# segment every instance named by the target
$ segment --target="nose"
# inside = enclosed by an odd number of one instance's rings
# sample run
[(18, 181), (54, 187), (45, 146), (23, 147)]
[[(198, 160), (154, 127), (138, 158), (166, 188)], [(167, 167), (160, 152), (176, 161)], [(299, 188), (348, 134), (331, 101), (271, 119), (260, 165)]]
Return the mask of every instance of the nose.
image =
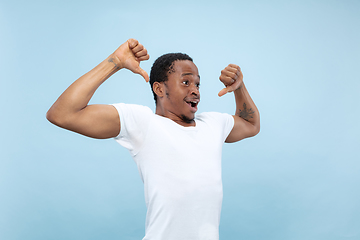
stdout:
[(191, 94), (191, 95), (198, 96), (200, 95), (199, 89), (195, 84), (191, 84), (191, 90), (190, 88)]

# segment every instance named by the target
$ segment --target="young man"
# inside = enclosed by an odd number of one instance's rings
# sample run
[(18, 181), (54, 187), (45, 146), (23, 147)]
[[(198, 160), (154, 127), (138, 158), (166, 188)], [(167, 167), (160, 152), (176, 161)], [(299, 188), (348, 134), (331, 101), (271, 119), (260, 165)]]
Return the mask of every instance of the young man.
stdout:
[(144, 186), (147, 209), (145, 240), (219, 240), (218, 231), (222, 199), (221, 162), (221, 150), (224, 142), (235, 142), (248, 137), (254, 136), (259, 132), (260, 126), (259, 113), (244, 85), (242, 72), (237, 65), (231, 64), (221, 71), (220, 80), (226, 87), (219, 92), (219, 97), (229, 92), (234, 92), (236, 103), (236, 112), (234, 116), (220, 113), (203, 113), (195, 115), (200, 98), (200, 77), (196, 66), (187, 54), (165, 54), (155, 61), (150, 74), (150, 82), (156, 103), (155, 115), (148, 107), (123, 103), (111, 105), (87, 105), (90, 99), (100, 85), (113, 74), (124, 67), (140, 75), (148, 82), (149, 76), (139, 65), (141, 61), (150, 59), (146, 49), (134, 39), (129, 39), (104, 61), (76, 81), (60, 96), (47, 113), (47, 119), (58, 126), (93, 138), (114, 138), (120, 144), (129, 150), (138, 167)]

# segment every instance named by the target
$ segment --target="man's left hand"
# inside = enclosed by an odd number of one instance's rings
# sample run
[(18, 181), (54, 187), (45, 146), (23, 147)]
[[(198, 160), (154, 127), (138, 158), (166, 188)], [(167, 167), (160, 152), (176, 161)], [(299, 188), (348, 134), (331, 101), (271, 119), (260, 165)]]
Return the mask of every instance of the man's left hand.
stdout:
[(221, 71), (221, 74), (219, 78), (220, 80), (225, 86), (218, 94), (219, 98), (220, 97), (226, 94), (226, 93), (234, 91), (242, 87), (243, 83), (243, 75), (239, 66), (234, 64), (229, 64), (226, 68)]

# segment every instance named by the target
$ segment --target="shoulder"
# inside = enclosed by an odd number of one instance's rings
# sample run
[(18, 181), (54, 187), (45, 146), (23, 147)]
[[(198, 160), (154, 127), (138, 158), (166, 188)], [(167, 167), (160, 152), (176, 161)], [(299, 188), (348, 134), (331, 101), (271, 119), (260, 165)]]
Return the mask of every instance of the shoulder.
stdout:
[(147, 130), (148, 130), (149, 124), (152, 120), (154, 115), (155, 115), (149, 107), (140, 105), (132, 104), (119, 103), (115, 104), (111, 104), (117, 109), (119, 115), (120, 121), (120, 134), (115, 138), (119, 139), (123, 139), (122, 141), (130, 142), (135, 139), (139, 143), (139, 139), (146, 134)]
[(196, 116), (196, 120), (197, 120), (202, 122), (210, 128), (213, 133), (218, 133), (220, 138), (223, 143), (231, 131), (234, 125), (234, 119), (232, 115), (226, 113), (212, 112), (204, 112), (206, 113), (201, 113)]
[(140, 105), (132, 104), (119, 103), (115, 104), (111, 105), (114, 106), (118, 112), (120, 120), (121, 129), (126, 128), (130, 129), (131, 127), (137, 128), (141, 126), (145, 127), (145, 129), (148, 125), (149, 120), (152, 119), (155, 114), (153, 112), (149, 107)]
[(119, 113), (124, 112), (141, 112), (149, 114), (154, 114), (150, 108), (146, 106), (134, 104), (117, 103), (115, 104), (110, 104), (113, 106), (117, 109)]
[(196, 115), (196, 119), (202, 121), (221, 121), (219, 122), (226, 121), (234, 121), (232, 115), (226, 113), (212, 112), (204, 112)]

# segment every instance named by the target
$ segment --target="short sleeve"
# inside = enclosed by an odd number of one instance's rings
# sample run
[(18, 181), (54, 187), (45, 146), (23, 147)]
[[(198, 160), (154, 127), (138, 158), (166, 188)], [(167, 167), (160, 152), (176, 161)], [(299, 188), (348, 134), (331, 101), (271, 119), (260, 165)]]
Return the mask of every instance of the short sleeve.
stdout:
[(130, 104), (119, 103), (117, 104), (112, 104), (117, 110), (119, 114), (121, 130), (118, 136), (114, 138), (119, 144), (129, 150), (133, 156), (137, 154), (142, 145), (148, 130), (149, 123), (154, 114), (151, 109), (145, 106)]
[(212, 128), (218, 132), (222, 142), (225, 142), (226, 139), (232, 130), (234, 125), (234, 119), (232, 115), (225, 113), (212, 112), (208, 112), (206, 113), (202, 113), (198, 115), (198, 117), (206, 122), (211, 123)]
[(225, 113), (219, 113), (219, 117), (221, 120), (223, 128), (222, 131), (222, 138), (224, 142), (226, 142), (225, 141), (232, 130), (234, 125), (234, 119), (232, 115)]

